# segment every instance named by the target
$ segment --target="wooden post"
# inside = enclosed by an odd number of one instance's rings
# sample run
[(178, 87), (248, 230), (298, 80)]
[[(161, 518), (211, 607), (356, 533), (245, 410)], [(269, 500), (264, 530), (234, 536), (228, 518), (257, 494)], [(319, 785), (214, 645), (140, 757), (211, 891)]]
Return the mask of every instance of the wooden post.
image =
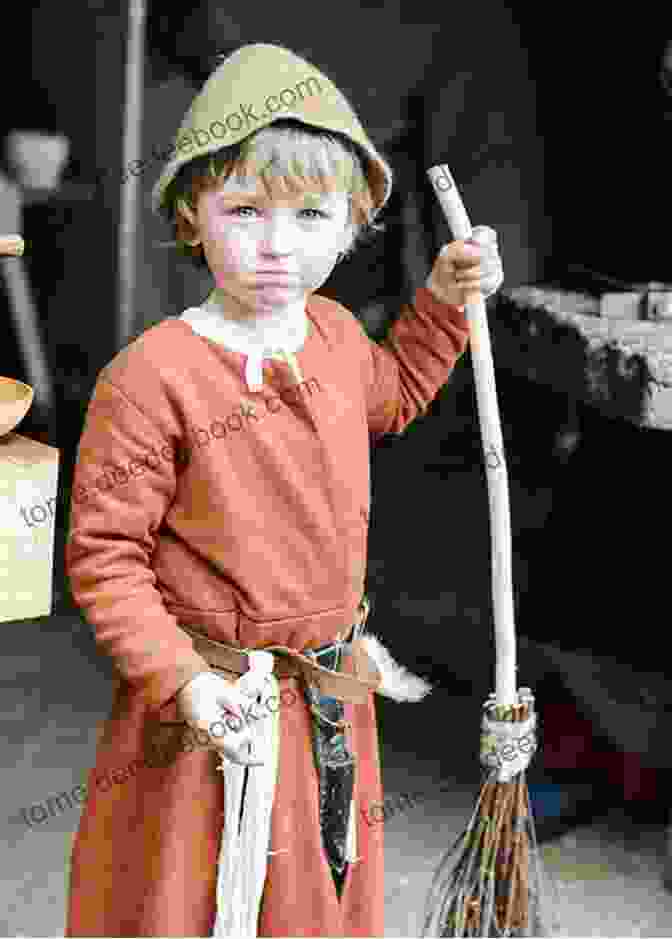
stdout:
[(131, 172), (135, 162), (141, 160), (145, 46), (146, 0), (129, 0), (125, 71), (125, 112), (122, 154), (124, 177), (121, 186), (121, 198), (119, 236), (119, 316), (116, 340), (118, 349), (126, 344), (134, 329), (136, 280), (137, 276), (137, 246), (138, 208), (140, 189), (140, 174)]

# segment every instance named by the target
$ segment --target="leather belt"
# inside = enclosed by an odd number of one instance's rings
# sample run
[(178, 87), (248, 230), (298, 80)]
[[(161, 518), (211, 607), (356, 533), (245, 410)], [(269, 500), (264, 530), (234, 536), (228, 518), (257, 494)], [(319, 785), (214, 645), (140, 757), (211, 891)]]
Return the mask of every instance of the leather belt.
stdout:
[[(363, 703), (367, 701), (369, 694), (376, 691), (382, 679), (377, 667), (366, 651), (361, 639), (357, 638), (350, 642), (342, 642), (342, 663), (351, 661), (354, 674), (342, 671), (336, 672), (320, 666), (314, 658), (318, 650), (307, 649), (303, 652), (283, 646), (258, 647), (274, 654), (273, 674), (279, 679), (296, 677), (302, 679), (304, 683), (314, 685), (322, 694), (352, 703)], [(195, 651), (207, 661), (211, 668), (238, 675), (245, 674), (249, 669), (249, 659), (245, 650), (206, 637), (193, 628), (181, 624), (180, 626), (192, 639)], [(354, 628), (354, 635), (358, 636), (366, 621), (369, 611), (368, 601), (365, 597), (360, 605), (361, 618)]]

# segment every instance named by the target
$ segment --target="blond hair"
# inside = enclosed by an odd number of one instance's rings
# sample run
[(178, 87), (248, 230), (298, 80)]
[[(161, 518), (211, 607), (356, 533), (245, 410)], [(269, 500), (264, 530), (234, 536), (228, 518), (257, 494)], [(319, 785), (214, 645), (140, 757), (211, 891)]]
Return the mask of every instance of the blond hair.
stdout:
[(199, 268), (206, 264), (202, 246), (188, 244), (197, 236), (185, 209), (194, 214), (201, 191), (215, 188), (234, 174), (239, 178), (260, 177), (268, 197), (285, 198), (316, 190), (324, 194), (340, 192), (349, 196), (349, 219), (354, 236), (343, 256), (351, 255), (356, 247), (385, 230), (385, 226), (374, 221), (376, 214), (373, 197), (365, 173), (367, 157), (363, 150), (343, 135), (314, 128), (288, 117), (266, 126), (234, 145), (223, 147), (215, 153), (197, 157), (182, 167), (167, 189), (164, 215), (173, 226), (176, 248)]

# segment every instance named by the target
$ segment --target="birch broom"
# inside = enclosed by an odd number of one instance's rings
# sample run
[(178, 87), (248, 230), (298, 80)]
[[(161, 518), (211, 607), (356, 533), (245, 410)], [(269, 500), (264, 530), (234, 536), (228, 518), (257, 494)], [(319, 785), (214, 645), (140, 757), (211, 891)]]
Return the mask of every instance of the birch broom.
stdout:
[[(440, 860), (427, 898), (422, 936), (551, 936), (558, 925), (549, 908), (549, 887), (555, 905), (557, 894), (546, 874), (538, 848), (525, 776), (526, 769), (537, 746), (534, 697), (529, 688), (516, 689), (516, 648), (511, 566), (511, 538), (507, 474), (484, 298), (479, 291), (470, 296), (466, 305), (480, 425), (487, 475), (490, 516), (493, 606), (496, 655), (495, 689), (483, 706), (480, 758), (484, 771), (480, 795), (467, 828)], [(470, 240), (473, 230), (456, 186), (447, 166), (440, 164), (426, 171), (455, 239)]]

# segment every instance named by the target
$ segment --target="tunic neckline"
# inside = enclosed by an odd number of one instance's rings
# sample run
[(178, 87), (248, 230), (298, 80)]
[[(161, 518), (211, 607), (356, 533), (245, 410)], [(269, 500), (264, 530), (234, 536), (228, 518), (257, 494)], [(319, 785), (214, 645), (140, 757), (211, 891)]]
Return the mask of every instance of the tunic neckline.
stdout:
[[(296, 349), (294, 353), (277, 355), (278, 353), (266, 354), (258, 361), (261, 373), (258, 377), (261, 379), (259, 386), (251, 388), (248, 379), (251, 372), (248, 368), (249, 356), (247, 352), (241, 352), (229, 347), (223, 342), (211, 336), (200, 333), (187, 321), (178, 316), (168, 320), (179, 324), (187, 330), (192, 335), (208, 344), (212, 344), (233, 358), (236, 372), (249, 390), (261, 390), (263, 386), (263, 372), (260, 368), (267, 359), (286, 361), (285, 362), (293, 373), (298, 385), (304, 380), (296, 356), (304, 356), (309, 350), (316, 337), (317, 332), (314, 320), (309, 311), (307, 301), (305, 310), (306, 316), (306, 335), (301, 346)], [(299, 374), (295, 374), (298, 367)]]

